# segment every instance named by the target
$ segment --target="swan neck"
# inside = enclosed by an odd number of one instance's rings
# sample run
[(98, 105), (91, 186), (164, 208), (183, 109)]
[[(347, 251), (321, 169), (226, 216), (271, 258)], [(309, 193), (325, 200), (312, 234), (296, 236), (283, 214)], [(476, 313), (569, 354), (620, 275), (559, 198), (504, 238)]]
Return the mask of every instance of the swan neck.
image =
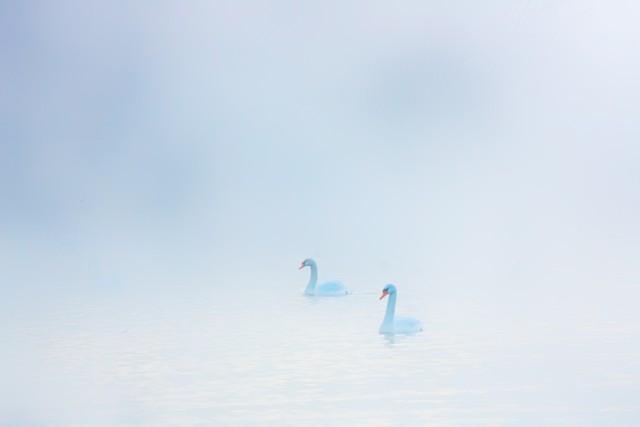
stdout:
[(309, 294), (313, 292), (317, 283), (317, 279), (318, 275), (317, 270), (317, 265), (311, 263), (310, 268), (310, 276), (308, 284), (306, 288), (305, 293)]
[(384, 319), (383, 324), (388, 324), (393, 323), (395, 313), (396, 299), (397, 295), (398, 294), (394, 293), (388, 296), (388, 298), (386, 311)]

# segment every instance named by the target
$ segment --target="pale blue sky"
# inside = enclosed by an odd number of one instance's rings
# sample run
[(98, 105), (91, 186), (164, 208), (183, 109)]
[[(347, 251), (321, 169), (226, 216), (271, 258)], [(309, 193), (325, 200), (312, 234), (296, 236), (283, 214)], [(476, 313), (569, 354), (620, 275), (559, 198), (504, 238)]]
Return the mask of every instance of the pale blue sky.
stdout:
[(415, 274), (443, 287), (453, 277), (499, 283), (552, 276), (573, 282), (588, 278), (599, 283), (613, 281), (638, 290), (640, 152), (637, 119), (640, 113), (640, 61), (637, 49), (639, 6), (626, 1), (450, 2), (243, 2), (135, 3), (46, 1), (4, 3), (0, 14), (2, 142), (0, 146), (0, 252), (4, 261), (4, 289), (116, 289), (146, 279), (206, 281), (209, 274), (254, 275), (312, 255), (327, 260), (340, 272), (359, 264), (374, 266), (364, 282), (376, 275), (408, 278)]

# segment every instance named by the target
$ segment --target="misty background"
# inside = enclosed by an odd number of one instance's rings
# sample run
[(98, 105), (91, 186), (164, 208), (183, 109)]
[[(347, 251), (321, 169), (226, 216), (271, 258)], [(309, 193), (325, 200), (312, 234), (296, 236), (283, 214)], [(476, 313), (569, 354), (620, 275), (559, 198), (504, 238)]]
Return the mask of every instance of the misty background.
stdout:
[[(424, 294), (432, 306), (451, 304), (452, 311), (469, 301), (481, 301), (479, 311), (459, 312), (460, 323), (489, 315), (499, 321), (570, 336), (591, 325), (618, 335), (617, 348), (627, 362), (638, 357), (640, 277), (640, 126), (640, 54), (638, 50), (640, 5), (630, 1), (526, 1), (388, 2), (195, 1), (186, 3), (70, 1), (3, 2), (0, 6), (0, 319), (7, 350), (2, 368), (6, 373), (31, 369), (19, 361), (25, 352), (46, 357), (45, 346), (26, 347), (22, 327), (46, 322), (58, 303), (108, 300), (115, 306), (133, 298), (221, 293), (240, 299), (264, 286), (291, 293), (300, 292), (306, 280), (295, 268), (304, 257), (316, 257), (323, 278), (343, 278), (355, 291), (374, 292), (390, 281)], [(640, 379), (640, 365), (628, 364), (629, 381)]]

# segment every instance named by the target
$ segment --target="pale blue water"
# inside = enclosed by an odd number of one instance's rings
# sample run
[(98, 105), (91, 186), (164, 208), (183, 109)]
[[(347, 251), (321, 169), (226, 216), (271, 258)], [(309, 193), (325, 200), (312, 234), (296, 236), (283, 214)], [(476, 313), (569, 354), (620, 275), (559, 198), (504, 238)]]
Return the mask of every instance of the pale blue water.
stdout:
[(18, 426), (459, 426), (636, 426), (640, 418), (640, 355), (638, 351), (639, 328), (630, 318), (594, 315), (587, 321), (563, 310), (524, 312), (482, 299), (459, 296), (444, 299), (415, 286), (401, 286), (397, 312), (422, 319), (426, 331), (414, 336), (386, 337), (376, 334), (385, 308), (375, 289), (359, 289), (346, 298), (311, 299), (301, 296), (300, 284), (273, 283), (258, 287), (228, 282), (220, 293), (199, 285), (149, 294), (124, 292), (117, 296), (58, 297), (26, 304), (5, 314), (12, 321), (3, 327), (2, 426)]

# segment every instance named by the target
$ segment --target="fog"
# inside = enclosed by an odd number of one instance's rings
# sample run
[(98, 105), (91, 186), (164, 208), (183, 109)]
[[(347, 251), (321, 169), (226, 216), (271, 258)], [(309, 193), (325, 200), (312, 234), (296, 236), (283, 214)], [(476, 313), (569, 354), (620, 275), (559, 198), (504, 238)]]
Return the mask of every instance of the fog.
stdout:
[[(39, 386), (19, 377), (52, 355), (40, 339), (56, 341), (43, 327), (65, 317), (63, 306), (90, 307), (98, 301), (108, 304), (110, 317), (148, 298), (163, 306), (176, 298), (186, 298), (181, 307), (188, 312), (188, 295), (224, 295), (238, 301), (269, 288), (284, 294), (300, 293), (307, 278), (295, 269), (303, 257), (317, 258), (324, 278), (343, 278), (356, 293), (378, 292), (389, 281), (426, 301), (414, 309), (444, 314), (458, 325), (489, 318), (525, 332), (543, 318), (548, 336), (574, 336), (589, 325), (611, 334), (616, 344), (602, 363), (624, 360), (626, 374), (602, 374), (603, 381), (638, 383), (640, 318), (636, 311), (640, 291), (640, 127), (640, 53), (638, 49), (640, 6), (627, 1), (403, 2), (193, 2), (185, 3), (64, 1), (5, 3), (0, 8), (0, 113), (0, 181), (1, 335), (10, 347), (0, 373), (17, 377), (0, 387), (8, 397), (21, 385), (25, 395), (3, 412), (14, 425), (30, 425), (21, 414), (42, 411), (45, 425), (73, 425), (30, 396)], [(637, 401), (611, 404), (637, 414)], [(135, 414), (153, 412), (132, 397)], [(100, 390), (102, 400), (112, 402), (119, 392)], [(124, 416), (119, 425), (145, 424)]]

